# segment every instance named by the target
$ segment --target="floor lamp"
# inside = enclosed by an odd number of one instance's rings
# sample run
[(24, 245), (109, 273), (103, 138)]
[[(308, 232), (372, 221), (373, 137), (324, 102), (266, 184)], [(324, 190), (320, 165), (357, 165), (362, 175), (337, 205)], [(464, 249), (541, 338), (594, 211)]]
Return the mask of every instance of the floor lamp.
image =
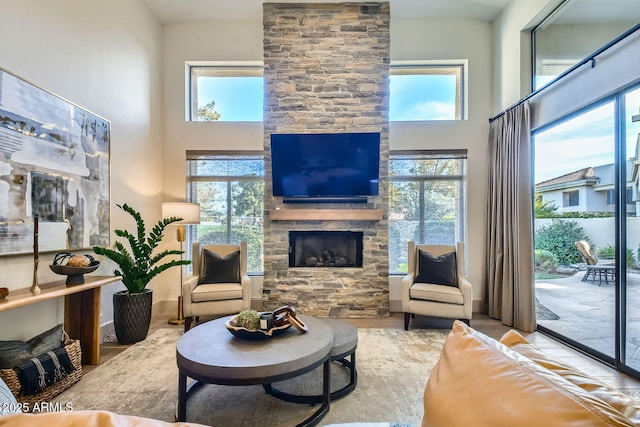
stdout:
[[(183, 246), (186, 238), (186, 225), (200, 223), (200, 206), (198, 203), (176, 202), (167, 202), (162, 204), (162, 218), (177, 217), (184, 218), (180, 221), (173, 223), (177, 225), (177, 239), (180, 244), (180, 251), (184, 252)], [(171, 324), (179, 325), (184, 323), (183, 306), (183, 278), (184, 274), (183, 267), (185, 266), (180, 266), (180, 292), (178, 298), (178, 313), (176, 318), (169, 319), (168, 323)], [(183, 260), (184, 253), (182, 253), (179, 258)]]

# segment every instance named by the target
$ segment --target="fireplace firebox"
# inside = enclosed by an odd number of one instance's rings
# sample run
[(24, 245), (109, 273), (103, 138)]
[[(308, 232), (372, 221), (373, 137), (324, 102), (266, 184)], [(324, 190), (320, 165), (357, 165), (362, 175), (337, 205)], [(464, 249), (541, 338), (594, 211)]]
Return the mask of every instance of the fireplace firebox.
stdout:
[(289, 231), (289, 267), (362, 267), (363, 239), (363, 232), (339, 231)]

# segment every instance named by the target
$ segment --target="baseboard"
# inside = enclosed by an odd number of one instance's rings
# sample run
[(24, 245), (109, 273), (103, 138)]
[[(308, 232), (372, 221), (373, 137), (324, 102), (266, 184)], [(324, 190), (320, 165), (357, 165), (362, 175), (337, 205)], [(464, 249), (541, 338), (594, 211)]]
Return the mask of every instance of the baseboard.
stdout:
[(109, 343), (116, 342), (117, 340), (115, 333), (114, 325), (113, 320), (105, 323), (100, 326), (100, 343)]

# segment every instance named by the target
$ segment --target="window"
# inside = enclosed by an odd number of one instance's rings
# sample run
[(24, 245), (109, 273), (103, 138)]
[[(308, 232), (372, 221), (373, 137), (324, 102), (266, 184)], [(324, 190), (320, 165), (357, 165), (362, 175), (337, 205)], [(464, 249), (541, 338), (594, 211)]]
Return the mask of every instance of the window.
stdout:
[(198, 241), (202, 244), (220, 244), (246, 241), (248, 248), (248, 271), (252, 273), (263, 272), (263, 227), (264, 159), (262, 153), (208, 153), (187, 151), (187, 180), (189, 201), (199, 203), (201, 208), (201, 224), (191, 227), (187, 242)]
[(564, 2), (532, 30), (532, 40), (533, 90), (539, 89), (637, 24), (640, 17), (640, 10), (633, 1), (619, 1), (607, 2), (605, 8), (594, 7), (594, 3), (590, 0), (569, 0)]
[[(616, 191), (612, 189), (611, 190), (607, 190), (606, 195), (607, 193), (607, 205), (614, 205), (616, 200)], [(627, 204), (631, 204), (634, 203), (633, 198), (633, 190), (628, 188), (627, 190), (626, 188), (625, 199)]]
[(262, 121), (263, 109), (263, 65), (252, 63), (244, 65), (190, 65), (190, 106), (187, 120), (196, 121)]
[(394, 62), (390, 69), (390, 109), (389, 113), (391, 121), (459, 120), (465, 119), (465, 109), (464, 94), (466, 61), (460, 61), (456, 63), (441, 64), (429, 63), (416, 63)]
[(389, 228), (389, 264), (391, 273), (402, 273), (408, 271), (407, 258), (407, 243), (412, 240), (422, 244), (445, 244), (454, 245), (459, 241), (464, 241), (466, 216), (466, 150), (454, 150), (445, 152), (425, 151), (391, 151), (389, 162), (390, 195)]
[(575, 191), (563, 192), (563, 207), (567, 207), (578, 206), (579, 204), (579, 191), (577, 190)]

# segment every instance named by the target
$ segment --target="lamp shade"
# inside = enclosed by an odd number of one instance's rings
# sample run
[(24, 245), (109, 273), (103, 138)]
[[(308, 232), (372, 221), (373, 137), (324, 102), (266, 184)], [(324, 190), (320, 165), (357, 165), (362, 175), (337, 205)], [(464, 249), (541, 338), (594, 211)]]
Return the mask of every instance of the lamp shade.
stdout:
[(200, 206), (198, 203), (178, 202), (166, 202), (162, 204), (162, 218), (176, 217), (180, 217), (184, 219), (175, 223), (177, 224), (200, 224)]

